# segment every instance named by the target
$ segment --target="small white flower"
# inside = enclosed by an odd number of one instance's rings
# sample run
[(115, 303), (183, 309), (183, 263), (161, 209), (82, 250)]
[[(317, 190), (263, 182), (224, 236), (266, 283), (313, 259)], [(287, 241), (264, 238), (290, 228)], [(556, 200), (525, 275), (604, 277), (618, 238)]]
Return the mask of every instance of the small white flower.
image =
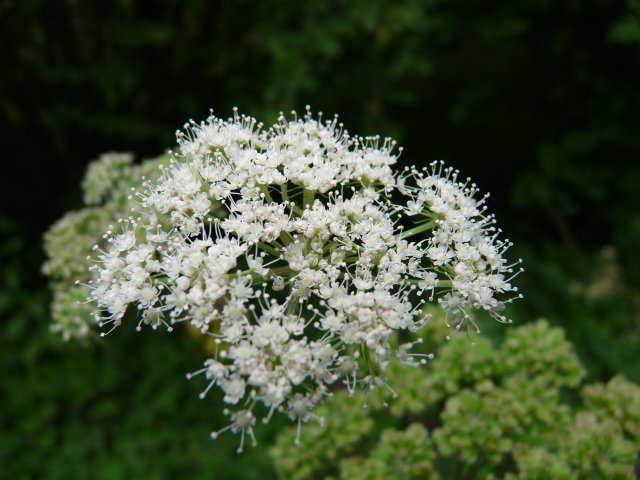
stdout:
[(473, 309), (485, 309), (502, 322), (503, 293), (516, 291), (510, 282), (514, 274), (502, 256), (509, 245), (497, 238), (492, 217), (485, 214), (484, 198), (476, 199), (476, 187), (457, 181), (458, 173), (438, 162), (425, 169), (410, 168), (397, 175), (391, 168), (397, 159), (392, 139), (351, 137), (335, 119), (324, 120), (309, 113), (290, 122), (283, 117), (267, 131), (253, 119), (236, 113), (227, 121), (212, 116), (200, 124), (190, 122), (178, 136), (179, 149), (158, 181), (145, 183), (136, 193), (140, 217), (123, 219), (119, 232), (106, 234), (108, 247), (98, 255), (90, 297), (102, 310), (96, 315), (102, 325), (119, 326), (129, 305), (141, 313), (141, 323), (156, 327), (182, 321), (215, 338), (215, 353), (200, 370), (209, 382), (202, 396), (217, 385), (227, 405), (251, 405), (230, 413), (232, 423), (212, 436), (227, 430), (241, 434), (241, 451), (246, 433), (252, 437), (256, 419), (251, 406), (262, 402), (269, 410), (266, 422), (276, 410), (285, 413), (298, 424), (298, 433), (338, 379), (352, 392), (356, 387), (377, 388), (384, 384), (383, 371), (393, 357), (409, 364), (416, 363), (410, 349), (418, 342), (400, 343), (392, 338), (399, 330), (418, 331), (429, 318), (420, 307), (429, 302), (440, 302), (451, 325), (461, 329)]

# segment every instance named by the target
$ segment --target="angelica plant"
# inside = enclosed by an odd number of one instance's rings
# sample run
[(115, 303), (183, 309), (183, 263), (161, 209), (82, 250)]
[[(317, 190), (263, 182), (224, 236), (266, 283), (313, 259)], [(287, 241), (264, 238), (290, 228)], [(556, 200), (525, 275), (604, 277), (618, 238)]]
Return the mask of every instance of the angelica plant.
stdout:
[(321, 422), (315, 411), (335, 386), (344, 386), (350, 394), (360, 388), (396, 395), (384, 372), (392, 358), (409, 365), (424, 363), (433, 355), (420, 349), (420, 342), (397, 333), (420, 331), (430, 320), (423, 307), (438, 302), (447, 313), (445, 322), (454, 330), (479, 329), (470, 312), (484, 309), (500, 322), (510, 322), (502, 313), (505, 304), (519, 296), (511, 282), (520, 269), (503, 258), (510, 243), (499, 238), (499, 231), (475, 185), (441, 162), (394, 171), (400, 150), (392, 139), (351, 136), (337, 118), (326, 120), (307, 111), (304, 116), (281, 117), (270, 129), (236, 111), (227, 121), (212, 115), (201, 123), (190, 121), (177, 134), (177, 145), (157, 179), (146, 179), (130, 191), (131, 212), (107, 228), (103, 244), (97, 244), (86, 286), (103, 336), (130, 320), (138, 329), (163, 327), (170, 330), (182, 322), (215, 339), (215, 350), (200, 369), (186, 377), (205, 377), (204, 398), (213, 387), (221, 389), (231, 424), (210, 434), (214, 437), (227, 430), (241, 435), (239, 452), (249, 437), (255, 444), (254, 428), (260, 415), (266, 424), (276, 412), (285, 414), (298, 426), (295, 441), (299, 442), (301, 425), (314, 418)]

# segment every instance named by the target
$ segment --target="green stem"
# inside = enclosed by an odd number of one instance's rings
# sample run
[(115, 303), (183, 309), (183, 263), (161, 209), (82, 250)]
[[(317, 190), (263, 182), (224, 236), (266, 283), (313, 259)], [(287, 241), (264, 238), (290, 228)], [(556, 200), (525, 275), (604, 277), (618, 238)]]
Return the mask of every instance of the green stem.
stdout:
[(280, 252), (279, 252), (275, 249), (269, 245), (263, 242), (259, 242), (258, 247), (277, 258), (281, 257), (280, 256)]
[(281, 193), (282, 199), (284, 202), (288, 202), (289, 201), (288, 188), (286, 183), (285, 183), (281, 185)]
[(313, 200), (315, 196), (316, 191), (314, 190), (310, 190), (305, 188), (303, 192), (303, 208), (307, 207), (305, 206), (307, 205), (311, 206), (313, 204)]
[(293, 238), (289, 232), (283, 231), (282, 231), (279, 237), (285, 247), (288, 246), (292, 241), (293, 243)]
[(266, 185), (260, 185), (259, 187), (261, 191), (264, 195), (266, 200), (270, 203), (274, 203), (272, 198), (269, 192), (268, 186)]
[(270, 273), (281, 276), (281, 275), (296, 274), (297, 274), (297, 271), (293, 270), (287, 266), (282, 266), (280, 267), (270, 268)]
[(437, 221), (429, 221), (411, 229), (403, 232), (401, 235), (401, 239), (405, 239), (417, 234), (424, 232), (433, 228), (437, 226)]
[(290, 298), (289, 303), (287, 307), (286, 314), (289, 315), (294, 313), (296, 308), (298, 305), (297, 299), (298, 297), (296, 296), (292, 296), (294, 297)]
[[(436, 288), (451, 288), (452, 286), (452, 281), (450, 280), (439, 280), (436, 285)], [(408, 282), (415, 285), (419, 285), (419, 283), (423, 280), (417, 279), (412, 279)]]

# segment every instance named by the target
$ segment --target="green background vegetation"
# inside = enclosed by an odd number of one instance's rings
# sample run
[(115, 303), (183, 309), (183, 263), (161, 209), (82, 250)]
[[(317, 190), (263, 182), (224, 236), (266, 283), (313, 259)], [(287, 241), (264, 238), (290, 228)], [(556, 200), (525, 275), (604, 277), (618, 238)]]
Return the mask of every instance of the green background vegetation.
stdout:
[[(511, 314), (520, 325), (541, 316), (564, 328), (587, 371), (587, 381), (608, 380), (618, 373), (640, 383), (640, 114), (640, 5), (637, 1), (467, 0), (369, 0), (298, 2), (279, 0), (219, 2), (200, 0), (144, 2), (138, 1), (0, 0), (0, 150), (4, 156), (0, 205), (0, 478), (269, 478), (275, 475), (266, 447), (235, 457), (236, 438), (228, 436), (212, 443), (207, 433), (222, 422), (217, 402), (196, 399), (202, 385), (182, 380), (202, 362), (201, 346), (183, 334), (164, 340), (124, 329), (93, 345), (63, 344), (48, 331), (50, 294), (40, 273), (42, 233), (66, 211), (80, 206), (80, 182), (88, 162), (104, 151), (132, 151), (141, 158), (155, 156), (173, 144), (173, 133), (187, 118), (204, 119), (210, 107), (223, 117), (234, 107), (270, 123), (279, 112), (309, 105), (328, 114), (339, 113), (351, 133), (392, 135), (405, 147), (401, 162), (421, 164), (441, 158), (493, 194), (489, 204), (504, 231), (516, 244), (509, 255), (523, 258), (528, 271), (517, 280), (527, 298), (514, 304)], [(483, 321), (488, 336), (503, 336), (503, 327)], [(261, 429), (263, 447), (271, 443), (274, 429)]]
[(326, 419), (324, 428), (314, 422), (306, 427), (300, 448), (294, 447), (295, 427), (286, 429), (272, 449), (278, 471), (291, 480), (319, 479), (328, 480), (445, 480), (496, 479), (561, 480), (578, 479), (601, 480), (624, 480), (632, 478), (640, 444), (640, 387), (618, 376), (607, 384), (595, 383), (576, 390), (584, 374), (571, 344), (567, 342), (561, 329), (540, 320), (509, 328), (501, 345), (494, 345), (485, 337), (479, 338), (472, 348), (464, 335), (455, 336), (448, 342), (443, 342), (447, 328), (433, 328), (421, 338), (436, 356), (427, 369), (411, 369), (396, 364), (389, 367), (389, 381), (398, 394), (398, 399), (385, 409), (379, 395), (368, 395), (368, 409), (362, 409), (363, 394), (350, 398), (344, 390), (317, 410)]

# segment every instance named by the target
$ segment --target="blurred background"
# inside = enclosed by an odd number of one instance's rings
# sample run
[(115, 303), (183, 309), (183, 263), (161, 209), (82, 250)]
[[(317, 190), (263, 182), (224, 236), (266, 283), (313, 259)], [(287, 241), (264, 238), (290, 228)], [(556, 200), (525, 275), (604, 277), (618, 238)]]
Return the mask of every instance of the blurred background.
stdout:
[[(514, 245), (509, 256), (523, 259), (526, 271), (516, 282), (525, 296), (509, 312), (519, 325), (541, 317), (564, 328), (588, 371), (588, 380), (607, 380), (618, 372), (640, 383), (640, 5), (639, 1), (465, 0), (367, 0), (304, 2), (278, 0), (219, 2), (206, 0), (156, 1), (0, 0), (0, 146), (3, 158), (0, 197), (0, 478), (167, 478), (266, 479), (275, 476), (266, 451), (275, 429), (261, 429), (262, 447), (236, 457), (236, 437), (209, 440), (208, 432), (223, 423), (217, 402), (197, 400), (202, 385), (184, 381), (184, 372), (195, 370), (203, 358), (201, 346), (183, 334), (159, 340), (166, 333), (132, 333), (124, 328), (93, 346), (65, 343), (49, 332), (49, 291), (40, 267), (44, 259), (42, 233), (62, 214), (81, 205), (80, 181), (89, 162), (105, 151), (130, 151), (140, 158), (158, 155), (174, 144), (174, 132), (188, 119), (203, 120), (211, 107), (220, 117), (230, 115), (234, 106), (268, 124), (282, 111), (303, 110), (306, 104), (328, 116), (337, 113), (352, 134), (392, 136), (404, 147), (401, 163), (421, 165), (440, 158), (474, 179), (483, 192), (491, 192), (489, 207)], [(504, 327), (483, 320), (487, 335), (500, 336)]]

